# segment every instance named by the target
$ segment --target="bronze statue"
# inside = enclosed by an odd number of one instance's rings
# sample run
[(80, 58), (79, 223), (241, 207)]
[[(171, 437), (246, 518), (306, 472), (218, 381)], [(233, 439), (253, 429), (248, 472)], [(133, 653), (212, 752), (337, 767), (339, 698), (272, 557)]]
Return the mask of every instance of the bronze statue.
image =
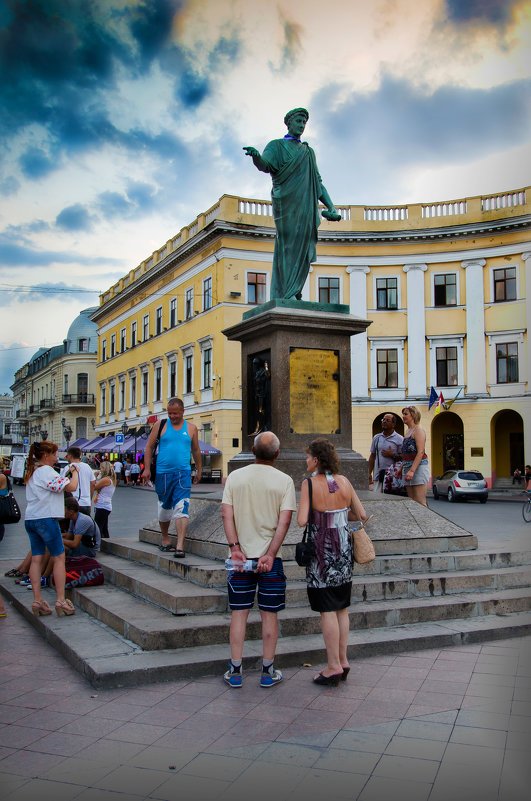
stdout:
[(322, 182), (318, 170), (314, 151), (307, 143), (299, 141), (310, 115), (305, 108), (297, 108), (288, 112), (283, 120), (289, 131), (283, 138), (270, 141), (262, 154), (256, 148), (247, 146), (243, 148), (258, 170), (272, 174), (272, 192), (273, 213), (277, 234), (275, 244), (270, 298), (300, 299), (310, 266), (316, 259), (317, 230), (320, 223), (319, 210), (319, 200), (327, 206), (321, 215), (329, 221), (339, 221), (341, 217)]
[(271, 373), (269, 367), (268, 362), (259, 357), (254, 357), (252, 363), (253, 372), (252, 375), (252, 384), (254, 400), (254, 406), (252, 412), (255, 424), (255, 429), (249, 436), (253, 437), (262, 431), (269, 430), (271, 425), (270, 414), (270, 385)]

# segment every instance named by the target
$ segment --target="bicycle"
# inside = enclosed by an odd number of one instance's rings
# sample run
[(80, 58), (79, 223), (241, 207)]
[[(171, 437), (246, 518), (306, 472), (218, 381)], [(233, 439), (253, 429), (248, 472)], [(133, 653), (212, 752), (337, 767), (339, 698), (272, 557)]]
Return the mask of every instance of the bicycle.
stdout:
[(522, 515), (525, 522), (531, 523), (531, 491), (527, 491), (527, 497), (523, 504), (522, 511)]

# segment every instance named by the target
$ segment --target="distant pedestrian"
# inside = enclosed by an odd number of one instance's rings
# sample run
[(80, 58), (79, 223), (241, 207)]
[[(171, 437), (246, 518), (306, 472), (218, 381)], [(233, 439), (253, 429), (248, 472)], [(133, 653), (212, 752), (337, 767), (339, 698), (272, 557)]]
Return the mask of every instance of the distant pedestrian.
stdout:
[(133, 485), (137, 485), (140, 477), (141, 471), (140, 465), (135, 461), (133, 461), (130, 468), (130, 480)]
[[(75, 465), (78, 473), (79, 479), (78, 488), (75, 495), (82, 513), (89, 515), (91, 514), (91, 483), (94, 477), (94, 474), (90, 466), (81, 460), (82, 453), (80, 448), (75, 446), (70, 446), (66, 453), (66, 459), (70, 465)], [(67, 467), (62, 470), (62, 475), (65, 475), (69, 468)]]
[[(278, 612), (285, 608), (285, 595), (286, 583), (280, 549), (288, 530), (296, 503), (295, 489), (292, 478), (274, 467), (280, 448), (279, 439), (271, 432), (262, 432), (255, 437), (253, 448), (255, 463), (231, 472), (226, 481), (221, 506), (222, 519), (232, 561), (240, 565), (228, 576), (228, 595), (231, 612), (230, 641), (231, 660), (223, 679), (232, 688), (242, 687), (242, 663), (246, 626), (250, 609), (254, 606), (255, 596), (258, 588), (258, 605), (262, 622), (263, 662), (260, 686), (268, 689), (282, 681), (282, 672), (273, 668), (278, 636)], [(256, 560), (256, 570), (243, 570), (243, 565), (247, 559)]]
[(517, 467), (514, 471), (513, 473), (512, 484), (516, 484), (521, 485), (522, 481), (522, 474), (519, 468)]
[(109, 461), (104, 461), (101, 464), (98, 476), (92, 483), (92, 487), (94, 507), (94, 519), (99, 527), (102, 538), (109, 538), (108, 520), (112, 510), (112, 500), (116, 486), (116, 474), (112, 465)]
[(527, 491), (531, 491), (531, 467), (530, 465), (526, 465), (525, 470), (525, 483), (526, 489)]
[(122, 479), (123, 465), (119, 458), (112, 463), (115, 472), (117, 485), (119, 484), (121, 477)]

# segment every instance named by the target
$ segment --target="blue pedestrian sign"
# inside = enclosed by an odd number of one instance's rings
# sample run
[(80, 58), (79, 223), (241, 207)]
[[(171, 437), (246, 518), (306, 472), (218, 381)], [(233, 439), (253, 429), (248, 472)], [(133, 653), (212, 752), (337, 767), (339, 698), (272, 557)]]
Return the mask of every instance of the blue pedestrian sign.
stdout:
[(115, 436), (115, 444), (119, 445), (124, 444), (124, 434), (122, 433), (116, 433)]
[(29, 443), (29, 437), (24, 437), (23, 440), (23, 445), (27, 446)]

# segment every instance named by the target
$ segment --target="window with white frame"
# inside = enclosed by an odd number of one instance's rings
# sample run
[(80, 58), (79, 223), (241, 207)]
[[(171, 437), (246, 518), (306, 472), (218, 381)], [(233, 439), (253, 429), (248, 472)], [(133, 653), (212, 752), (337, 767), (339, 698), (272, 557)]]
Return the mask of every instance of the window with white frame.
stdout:
[(135, 374), (130, 374), (129, 382), (130, 392), (130, 408), (136, 408), (137, 403), (136, 392), (136, 385), (137, 379)]
[(458, 386), (458, 368), (457, 347), (451, 346), (449, 347), (436, 347), (436, 386)]
[(518, 383), (519, 379), (518, 352), (518, 342), (504, 342), (496, 344), (496, 382), (499, 384)]
[(116, 354), (116, 334), (112, 334), (111, 336), (110, 353), (111, 358), (115, 356)]
[(376, 283), (376, 306), (377, 310), (396, 310), (398, 307), (398, 277), (382, 277), (375, 279)]
[(377, 388), (394, 388), (398, 387), (398, 350), (395, 348), (381, 348), (376, 350), (377, 380)]
[(125, 352), (126, 348), (126, 329), (125, 327), (121, 329), (120, 336), (120, 351), (121, 353)]
[(107, 343), (106, 339), (102, 339), (101, 344), (101, 354), (102, 362), (105, 362), (107, 357)]
[(162, 333), (162, 307), (158, 307), (156, 310), (155, 331), (156, 335), (158, 335)]
[(126, 391), (125, 378), (121, 378), (119, 384), (119, 411), (125, 411), (125, 395)]
[(185, 319), (188, 320), (192, 318), (193, 314), (193, 288), (188, 288), (185, 293)]
[(106, 413), (106, 386), (107, 385), (104, 384), (100, 385), (100, 413), (103, 417)]
[(456, 306), (458, 302), (457, 297), (457, 273), (443, 273), (441, 274), (434, 274), (433, 279), (433, 306), (438, 307)]
[(138, 322), (134, 321), (131, 324), (131, 345), (132, 347), (136, 346), (137, 342), (137, 323)]
[(162, 397), (162, 367), (160, 364), (156, 364), (154, 368), (154, 401), (157, 402), (161, 401)]
[(206, 311), (212, 308), (212, 278), (210, 276), (203, 280), (203, 311)]
[(169, 394), (170, 398), (177, 396), (177, 364), (176, 360), (171, 360), (169, 363)]
[(150, 323), (149, 318), (149, 314), (147, 314), (143, 316), (143, 332), (142, 330), (143, 338), (144, 343), (149, 337), (150, 333), (149, 329)]
[(147, 368), (142, 371), (141, 379), (142, 383), (141, 384), (141, 404), (144, 406), (148, 404), (149, 377)]
[(183, 365), (184, 371), (183, 381), (184, 389), (184, 393), (188, 394), (193, 392), (193, 352), (186, 352), (184, 356), (184, 361)]
[(115, 413), (115, 383), (111, 382), (110, 386), (109, 411), (110, 415)]
[(506, 267), (493, 270), (493, 296), (494, 302), (512, 301), (517, 299), (516, 272), (516, 267)]
[(339, 277), (318, 277), (318, 302), (328, 304), (338, 304), (340, 301), (340, 281)]
[(464, 333), (452, 337), (437, 335), (428, 337), (430, 352), (430, 370), (429, 383), (435, 387), (454, 387), (463, 385), (464, 369)]
[(88, 352), (89, 348), (89, 339), (87, 338), (80, 338), (78, 342), (78, 348), (79, 352)]
[(368, 337), (370, 348), (370, 388), (372, 397), (384, 399), (395, 396), (397, 392), (403, 392), (405, 388), (405, 369), (404, 364), (405, 336), (393, 336), (391, 337)]
[(266, 295), (267, 277), (266, 273), (252, 272), (247, 272), (247, 303), (251, 305), (258, 305), (266, 302)]
[(211, 388), (212, 384), (212, 347), (205, 347), (202, 351), (202, 374), (203, 384), (202, 388), (207, 389)]
[(170, 328), (176, 327), (177, 321), (177, 299), (173, 297), (170, 301), (169, 310), (169, 322)]

